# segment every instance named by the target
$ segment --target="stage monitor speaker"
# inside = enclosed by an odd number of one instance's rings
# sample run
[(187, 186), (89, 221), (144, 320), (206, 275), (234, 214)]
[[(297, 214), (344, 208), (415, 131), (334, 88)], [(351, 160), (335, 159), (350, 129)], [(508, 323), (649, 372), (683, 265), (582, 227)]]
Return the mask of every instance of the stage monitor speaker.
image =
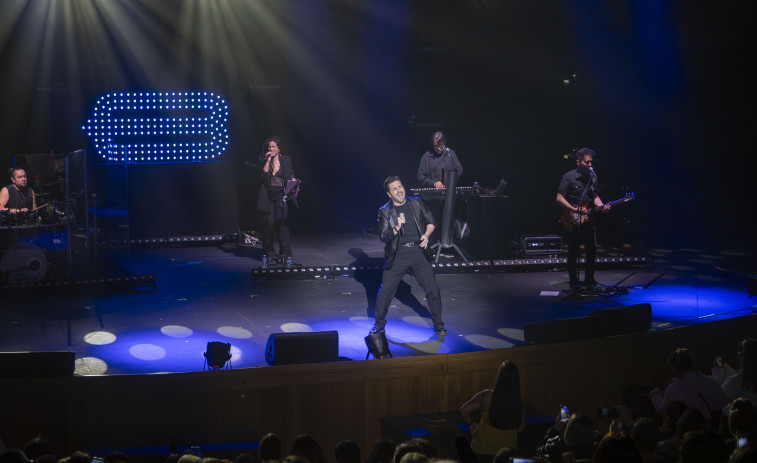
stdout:
[(64, 352), (4, 352), (0, 353), (0, 377), (7, 378), (17, 377), (18, 378), (41, 377), (67, 377), (73, 375), (75, 367), (75, 352), (62, 351)]
[(523, 325), (524, 333), (525, 344), (543, 344), (575, 341), (598, 338), (615, 335), (646, 331), (651, 328), (651, 306), (646, 303), (635, 305), (597, 310), (584, 317), (561, 319), (539, 322), (527, 323)]
[(271, 334), (268, 339), (265, 354), (266, 361), (270, 365), (278, 365), (304, 363), (326, 362), (339, 360), (338, 349), (338, 331), (325, 331), (323, 332), (281, 333)]

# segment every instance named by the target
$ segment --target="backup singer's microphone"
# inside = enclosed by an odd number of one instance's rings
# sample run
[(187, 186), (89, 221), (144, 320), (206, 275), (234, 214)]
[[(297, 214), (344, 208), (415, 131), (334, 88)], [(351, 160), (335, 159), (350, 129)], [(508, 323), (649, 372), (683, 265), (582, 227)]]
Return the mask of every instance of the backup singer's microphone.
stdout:
[[(404, 233), (405, 225), (403, 222), (400, 226), (400, 230), (401, 234), (403, 231)], [(398, 216), (404, 218), (405, 216), (406, 215), (402, 212), (400, 212)]]
[(589, 167), (589, 172), (594, 176), (596, 176), (596, 174), (594, 170), (593, 171), (593, 167)]

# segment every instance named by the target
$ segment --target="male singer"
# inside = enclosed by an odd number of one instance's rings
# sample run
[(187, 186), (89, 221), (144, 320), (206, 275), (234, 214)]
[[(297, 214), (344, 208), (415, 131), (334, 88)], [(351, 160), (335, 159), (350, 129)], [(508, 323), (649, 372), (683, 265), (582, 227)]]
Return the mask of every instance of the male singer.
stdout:
[(429, 237), (435, 227), (434, 219), (429, 208), (420, 198), (406, 197), (404, 188), (399, 178), (391, 175), (384, 182), (384, 188), (391, 201), (380, 208), (378, 218), (380, 238), (385, 244), (385, 260), (381, 287), (378, 294), (375, 311), (375, 323), (370, 333), (384, 332), (389, 304), (394, 297), (397, 287), (408, 269), (412, 269), (416, 280), (425, 292), (429, 310), (432, 316), (433, 327), (436, 334), (442, 336), (446, 335), (447, 331), (442, 320), (442, 310), (440, 293), (431, 264), (432, 256), (428, 247)]
[(593, 210), (609, 212), (610, 204), (603, 204), (596, 191), (596, 175), (592, 167), (592, 163), (595, 156), (594, 151), (588, 148), (580, 148), (574, 154), (574, 158), (578, 167), (564, 174), (559, 185), (556, 200), (563, 209), (570, 212), (572, 217), (567, 236), (569, 248), (568, 253), (568, 262), (569, 282), (571, 290), (580, 290), (577, 262), (580, 244), (584, 244), (586, 251), (586, 261), (584, 281), (584, 289), (593, 290), (597, 284), (594, 275), (596, 255), (595, 230), (593, 221), (581, 220)]

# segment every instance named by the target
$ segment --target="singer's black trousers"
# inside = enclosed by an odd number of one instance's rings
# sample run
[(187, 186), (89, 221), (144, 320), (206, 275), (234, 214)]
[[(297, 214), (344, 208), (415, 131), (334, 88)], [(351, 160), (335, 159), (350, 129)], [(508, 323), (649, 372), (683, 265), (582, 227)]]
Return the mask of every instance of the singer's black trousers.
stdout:
[(575, 286), (579, 284), (578, 267), (578, 261), (580, 250), (580, 245), (583, 243), (586, 251), (586, 258), (584, 282), (587, 285), (591, 285), (596, 284), (594, 275), (596, 256), (595, 231), (594, 225), (590, 222), (585, 222), (580, 225), (574, 225), (567, 234), (568, 248), (568, 269), (570, 285)]
[(375, 327), (382, 330), (387, 323), (386, 318), (389, 306), (404, 275), (411, 269), (418, 283), (424, 291), (428, 302), (428, 309), (431, 314), (434, 329), (441, 329), (445, 327), (442, 318), (442, 310), (440, 292), (437, 286), (432, 266), (426, 259), (420, 247), (416, 246), (409, 248), (400, 246), (392, 266), (388, 269), (383, 269), (382, 284), (378, 293), (375, 311)]
[(263, 237), (263, 252), (271, 257), (277, 254), (273, 243), (278, 243), (279, 247), (279, 254), (283, 256), (292, 257), (292, 252), (290, 240), (290, 232), (287, 225), (288, 208), (285, 199), (278, 199), (272, 203), (270, 210), (265, 216), (265, 227)]

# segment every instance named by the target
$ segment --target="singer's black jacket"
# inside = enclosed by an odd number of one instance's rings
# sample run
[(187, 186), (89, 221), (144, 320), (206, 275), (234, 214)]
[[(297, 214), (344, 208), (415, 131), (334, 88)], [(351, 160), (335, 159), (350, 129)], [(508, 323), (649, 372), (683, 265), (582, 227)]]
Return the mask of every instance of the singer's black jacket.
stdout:
[[(384, 268), (389, 269), (392, 265), (399, 247), (400, 238), (399, 234), (395, 235), (393, 229), (397, 224), (398, 214), (391, 200), (379, 209), (378, 220), (380, 238), (385, 244), (385, 257)], [(424, 234), (427, 225), (432, 224), (436, 227), (436, 223), (430, 209), (426, 203), (419, 198), (415, 197), (405, 197), (412, 211), (414, 218), (414, 222), (418, 228), (419, 235)], [(424, 255), (429, 262), (434, 258), (427, 246), (423, 251)]]

